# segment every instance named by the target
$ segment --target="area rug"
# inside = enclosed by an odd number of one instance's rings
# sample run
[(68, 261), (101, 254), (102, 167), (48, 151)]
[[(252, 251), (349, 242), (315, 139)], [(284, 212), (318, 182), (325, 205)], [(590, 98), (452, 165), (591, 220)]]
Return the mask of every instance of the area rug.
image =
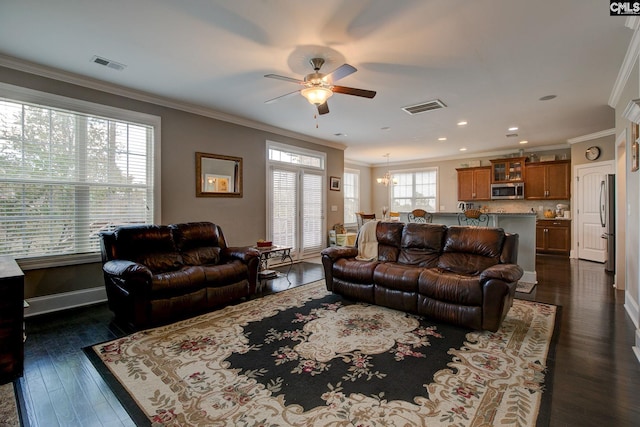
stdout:
[(531, 293), (534, 288), (536, 285), (536, 283), (519, 281), (516, 286), (516, 292), (525, 293)]
[(557, 307), (540, 303), (516, 300), (500, 330), (495, 333), (468, 330), (377, 306), (350, 302), (326, 291), (323, 280), (162, 327), (141, 332), (87, 348), (86, 352), (138, 425), (171, 426), (474, 426), (512, 425), (531, 426), (548, 424), (552, 356)]

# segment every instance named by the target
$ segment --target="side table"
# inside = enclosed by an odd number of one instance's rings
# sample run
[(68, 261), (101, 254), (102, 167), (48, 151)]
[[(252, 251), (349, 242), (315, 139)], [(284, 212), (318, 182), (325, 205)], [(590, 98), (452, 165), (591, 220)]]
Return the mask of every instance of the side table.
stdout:
[(268, 260), (279, 257), (282, 263), (289, 261), (289, 268), (284, 276), (291, 285), (291, 283), (288, 277), (293, 264), (293, 260), (290, 253), (293, 247), (273, 245), (275, 246), (263, 247), (254, 246), (260, 253), (258, 280), (259, 280), (258, 289), (260, 291), (264, 285), (264, 281), (278, 277), (278, 271), (268, 269)]

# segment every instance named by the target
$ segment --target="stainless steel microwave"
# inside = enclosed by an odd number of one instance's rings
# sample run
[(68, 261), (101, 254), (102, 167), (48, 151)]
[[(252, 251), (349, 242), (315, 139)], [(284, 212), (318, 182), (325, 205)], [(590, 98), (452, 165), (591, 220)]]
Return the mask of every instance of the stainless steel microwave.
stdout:
[(499, 183), (491, 184), (491, 200), (503, 200), (524, 199), (524, 182), (518, 182), (516, 183)]

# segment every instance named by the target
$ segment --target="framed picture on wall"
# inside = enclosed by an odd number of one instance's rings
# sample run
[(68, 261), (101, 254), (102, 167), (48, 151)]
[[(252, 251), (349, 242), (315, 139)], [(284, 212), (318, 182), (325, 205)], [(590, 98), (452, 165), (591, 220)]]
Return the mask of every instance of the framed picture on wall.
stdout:
[(340, 191), (341, 187), (341, 178), (332, 176), (330, 178), (330, 190), (335, 191)]

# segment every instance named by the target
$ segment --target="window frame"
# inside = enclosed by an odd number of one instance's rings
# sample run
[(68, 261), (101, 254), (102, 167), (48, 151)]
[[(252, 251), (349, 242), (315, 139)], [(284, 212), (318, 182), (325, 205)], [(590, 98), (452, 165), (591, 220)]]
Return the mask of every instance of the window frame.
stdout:
[[(39, 105), (46, 108), (60, 109), (83, 115), (94, 116), (116, 121), (121, 121), (149, 126), (153, 128), (152, 144), (153, 150), (152, 157), (151, 184), (153, 188), (153, 223), (161, 223), (161, 181), (160, 177), (161, 153), (161, 117), (149, 114), (95, 103), (31, 89), (0, 82), (0, 97), (12, 102)], [(22, 269), (26, 270), (92, 263), (101, 261), (100, 251), (87, 253), (51, 255), (25, 258), (17, 258)]]
[[(416, 185), (415, 174), (420, 173), (431, 172), (435, 173), (435, 195), (433, 198), (435, 206), (433, 211), (426, 209), (424, 209), (430, 212), (437, 212), (439, 204), (439, 167), (428, 167), (424, 168), (390, 171), (391, 177), (396, 177), (399, 175), (406, 175), (410, 174), (413, 175), (412, 180), (412, 194), (410, 198), (411, 202), (411, 208), (407, 212), (417, 208), (424, 208), (421, 206), (416, 206), (415, 201), (416, 201), (415, 190)], [(393, 195), (393, 189), (397, 184), (390, 184), (388, 188), (388, 204), (390, 210), (393, 211), (397, 210), (394, 206), (394, 200), (397, 199), (407, 199), (407, 197), (397, 198), (394, 199)], [(431, 197), (423, 197), (420, 199), (431, 199)]]
[(346, 217), (347, 199), (348, 199), (346, 190), (348, 186), (348, 181), (346, 178), (347, 174), (352, 174), (356, 176), (356, 182), (354, 187), (356, 195), (353, 199), (355, 200), (355, 212), (359, 212), (361, 203), (360, 190), (360, 170), (351, 168), (344, 168), (343, 175), (343, 190), (344, 194), (343, 209), (343, 220), (345, 226), (355, 226), (357, 223), (357, 219), (354, 215), (354, 222), (347, 222)]

